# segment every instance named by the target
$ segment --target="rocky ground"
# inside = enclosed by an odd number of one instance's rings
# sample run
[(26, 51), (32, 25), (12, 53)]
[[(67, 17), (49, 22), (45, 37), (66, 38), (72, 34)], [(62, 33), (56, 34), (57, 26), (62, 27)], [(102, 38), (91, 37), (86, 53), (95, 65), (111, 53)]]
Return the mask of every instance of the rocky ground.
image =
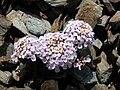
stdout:
[[(1, 0), (0, 3), (0, 90), (120, 90), (120, 29), (120, 0)], [(13, 44), (20, 38), (26, 36), (24, 35), (29, 35), (34, 37), (38, 37), (45, 34), (45, 33), (50, 32), (62, 31), (66, 24), (70, 19), (82, 20), (90, 24), (94, 30), (95, 34), (95, 39), (93, 43), (93, 46), (88, 49), (90, 53), (92, 58), (92, 62), (87, 64), (83, 67), (81, 71), (72, 68), (62, 72), (58, 73), (53, 72), (48, 70), (41, 62), (35, 62), (19, 63), (15, 63), (11, 61), (11, 57), (14, 48)]]

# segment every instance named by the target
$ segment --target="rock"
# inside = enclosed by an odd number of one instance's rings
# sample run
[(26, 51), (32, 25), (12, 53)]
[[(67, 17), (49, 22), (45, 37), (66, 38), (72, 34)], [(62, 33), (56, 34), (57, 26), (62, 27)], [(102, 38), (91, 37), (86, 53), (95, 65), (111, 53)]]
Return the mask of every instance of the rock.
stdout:
[(56, 19), (54, 21), (50, 30), (50, 32), (56, 32), (60, 30), (62, 26), (61, 18), (62, 14), (60, 14), (60, 16)]
[(88, 23), (92, 26), (93, 29), (97, 23), (98, 18), (101, 17), (102, 13), (102, 9), (103, 11), (102, 7), (101, 7), (94, 2), (90, 0), (83, 0), (80, 5), (79, 7), (81, 8), (78, 10), (78, 12), (75, 17), (76, 20), (82, 20)]
[(102, 49), (101, 48), (103, 44), (99, 39), (97, 39), (93, 41), (93, 45), (97, 47), (98, 49)]
[(24, 18), (24, 23), (26, 26), (26, 27), (30, 33), (35, 34), (33, 35), (39, 36), (44, 34), (50, 31), (51, 27), (50, 23), (46, 20), (42, 19), (35, 18), (35, 17), (30, 16), (28, 17), (25, 19)]
[(114, 14), (116, 11), (112, 5), (109, 0), (102, 0), (105, 6), (111, 15), (115, 15)]
[(32, 35), (29, 33), (31, 33), (37, 36), (41, 36), (40, 35), (45, 33), (49, 31), (51, 27), (50, 23), (46, 20), (42, 19), (39, 19), (23, 12), (18, 10), (19, 11), (16, 11), (12, 10), (7, 16), (9, 20), (11, 20), (13, 22), (13, 26), (20, 30), (21, 31), (26, 35)]
[[(78, 68), (72, 68), (68, 71), (68, 75), (72, 76), (73, 77), (80, 82), (83, 82), (81, 83), (86, 84), (91, 78), (92, 80), (92, 72), (89, 67), (85, 66), (83, 66), (82, 70), (78, 70)], [(88, 81), (88, 79), (89, 79), (89, 80)]]
[(26, 65), (27, 64), (23, 64), (21, 62), (19, 66), (17, 66), (16, 70), (14, 70), (12, 71), (13, 77), (16, 81), (20, 81), (20, 79), (21, 79), (27, 74)]
[(18, 11), (12, 10), (8, 15), (7, 13), (7, 18), (12, 22), (14, 27), (15, 27), (23, 33), (23, 34), (27, 35), (31, 35), (28, 31), (23, 21), (26, 17), (26, 14), (23, 12), (19, 10)]
[(12, 76), (12, 75), (13, 74), (8, 71), (4, 71), (4, 72), (0, 70), (0, 81), (5, 84), (9, 84), (9, 82)]
[(12, 25), (12, 22), (8, 20), (5, 16), (1, 15), (0, 16), (0, 46), (2, 46), (4, 42), (5, 35)]
[(112, 17), (109, 21), (110, 23), (119, 22), (120, 20), (120, 11), (117, 11)]
[(6, 90), (7, 88), (0, 84), (0, 90)]
[(100, 26), (105, 27), (110, 17), (111, 16), (103, 15), (98, 21), (97, 25)]
[(0, 15), (0, 26), (5, 33), (7, 32), (10, 27), (11, 27), (12, 23), (8, 18), (2, 15)]
[(69, 10), (73, 9), (74, 10), (82, 0), (66, 0), (66, 3), (64, 4), (64, 8), (71, 9)]
[(52, 6), (61, 6), (65, 4), (67, 0), (44, 0)]
[(10, 58), (13, 53), (14, 49), (14, 45), (10, 43), (8, 47), (7, 48), (6, 52), (6, 56), (10, 56)]
[(98, 80), (97, 79), (96, 72), (91, 72), (93, 73), (88, 76), (90, 77), (85, 78), (83, 82), (83, 83), (87, 85), (88, 84), (98, 83), (97, 82)]
[(26, 87), (25, 88), (21, 88), (13, 87), (8, 88), (5, 90), (34, 90), (29, 87), (24, 86)]
[(101, 62), (97, 64), (97, 69), (96, 67), (97, 71), (97, 75), (101, 83), (103, 83), (107, 82), (107, 81), (112, 73), (112, 66), (108, 64), (107, 59), (107, 57), (105, 53), (103, 51), (100, 56), (101, 58)]
[(97, 83), (91, 90), (116, 90), (115, 87), (113, 87), (109, 89), (108, 88), (105, 84), (101, 84)]
[(66, 87), (65, 90), (79, 90), (77, 88), (69, 85), (69, 86)]
[(46, 80), (48, 81), (44, 81), (41, 86), (40, 90), (59, 90), (58, 87), (58, 82), (54, 80)]
[(115, 3), (119, 2), (120, 0), (109, 0), (110, 2)]
[(120, 56), (119, 56), (116, 62), (116, 64), (118, 67), (119, 69), (120, 67)]

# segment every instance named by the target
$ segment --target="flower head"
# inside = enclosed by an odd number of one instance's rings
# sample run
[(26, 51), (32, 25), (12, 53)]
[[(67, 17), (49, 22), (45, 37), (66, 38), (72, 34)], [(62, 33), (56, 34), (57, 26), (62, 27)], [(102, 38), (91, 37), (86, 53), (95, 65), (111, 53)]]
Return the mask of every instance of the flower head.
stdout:
[(36, 40), (37, 39), (29, 36), (26, 36), (20, 39), (16, 42), (14, 44), (14, 51), (11, 57), (13, 61), (17, 62), (19, 58), (24, 59), (31, 59), (32, 61), (36, 61), (35, 53), (36, 49), (35, 46)]
[(77, 20), (72, 20), (70, 21), (69, 21), (65, 28), (64, 27), (63, 33), (69, 35), (67, 36), (72, 36), (76, 38), (76, 40), (77, 48), (82, 49), (82, 48), (90, 46), (92, 44), (94, 37), (94, 33), (92, 27), (87, 23), (83, 21)]
[(51, 70), (55, 69), (55, 72), (59, 72), (60, 71), (60, 67), (64, 68), (62, 69), (67, 69), (68, 67), (70, 68), (75, 61), (77, 56), (76, 51), (76, 49), (74, 47), (74, 38), (70, 37), (69, 37), (66, 35), (62, 33), (57, 32), (55, 33), (48, 33), (43, 36), (42, 35), (39, 39), (39, 45), (37, 45), (37, 49), (36, 53), (39, 58), (44, 62), (42, 63), (45, 63), (49, 70)]

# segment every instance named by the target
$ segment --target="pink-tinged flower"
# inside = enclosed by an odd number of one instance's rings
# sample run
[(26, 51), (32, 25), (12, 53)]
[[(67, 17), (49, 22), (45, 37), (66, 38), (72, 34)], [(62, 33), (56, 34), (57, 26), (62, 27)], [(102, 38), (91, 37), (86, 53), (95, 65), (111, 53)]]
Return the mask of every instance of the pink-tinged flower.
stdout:
[(68, 23), (65, 28), (64, 27), (63, 33), (68, 35), (70, 38), (72, 36), (76, 38), (75, 44), (76, 43), (77, 44), (77, 48), (80, 49), (90, 46), (91, 46), (92, 43), (94, 38), (94, 33), (92, 27), (87, 23), (83, 21), (77, 20), (70, 20), (72, 21), (68, 21)]
[(36, 47), (37, 49), (36, 54), (43, 62), (44, 63), (45, 63), (49, 70), (51, 70), (55, 69), (55, 72), (59, 72), (60, 71), (60, 67), (62, 67), (64, 69), (70, 68), (75, 61), (77, 57), (76, 50), (74, 47), (74, 41), (75, 41), (73, 37), (69, 37), (66, 35), (62, 33), (57, 32), (55, 33), (48, 33), (43, 36), (40, 37), (38, 41), (39, 43)]
[(17, 62), (19, 58), (24, 59), (31, 59), (32, 61), (36, 61), (35, 50), (36, 52), (35, 44), (36, 46), (36, 39), (38, 38), (34, 38), (29, 36), (26, 36), (20, 39), (16, 42), (14, 44), (14, 51), (11, 57), (13, 61)]
[(76, 62), (74, 63), (74, 67), (79, 69), (80, 71), (81, 69), (81, 67), (85, 65), (87, 63), (91, 62), (91, 60), (90, 55), (86, 55), (88, 56), (82, 57), (79, 59), (77, 58)]

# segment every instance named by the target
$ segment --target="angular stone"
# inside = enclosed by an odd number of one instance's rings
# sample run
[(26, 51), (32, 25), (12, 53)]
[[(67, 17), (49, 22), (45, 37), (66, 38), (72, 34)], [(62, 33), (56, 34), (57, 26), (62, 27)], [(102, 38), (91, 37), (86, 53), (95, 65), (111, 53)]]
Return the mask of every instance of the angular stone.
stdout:
[(13, 77), (16, 81), (18, 81), (23, 78), (26, 74), (27, 73), (26, 68), (26, 64), (24, 64), (20, 63), (20, 65), (16, 68), (17, 69), (12, 71)]
[(40, 35), (45, 33), (49, 31), (51, 27), (50, 23), (46, 20), (42, 19), (38, 19), (37, 17), (34, 17), (29, 14), (27, 14), (19, 10), (17, 11), (12, 10), (7, 16), (9, 20), (11, 20), (13, 22), (13, 26), (15, 27), (26, 35), (32, 35), (29, 33), (31, 33), (37, 36), (41, 36)]
[(101, 62), (97, 64), (97, 69), (96, 67), (97, 71), (97, 75), (101, 83), (103, 83), (107, 82), (107, 81), (112, 73), (112, 68), (113, 70), (112, 65), (109, 65), (107, 61), (107, 57), (105, 53), (103, 51), (100, 56), (101, 58)]
[[(8, 21), (8, 18), (4, 17), (6, 16), (0, 15), (0, 26), (5, 33), (6, 33), (9, 28), (11, 27), (12, 23), (9, 19)], [(1, 32), (0, 31), (0, 33), (1, 33)]]
[[(89, 79), (88, 81), (92, 78), (91, 75), (92, 77), (92, 72), (89, 67), (85, 66), (80, 70), (77, 69), (79, 68), (73, 68), (68, 71), (68, 75), (69, 75), (73, 77), (77, 80), (83, 83), (84, 84), (86, 84), (87, 81), (86, 79), (90, 78)], [(84, 81), (85, 79), (86, 81)]]
[(92, 26), (93, 29), (97, 23), (98, 18), (101, 17), (102, 13), (102, 9), (103, 11), (102, 7), (101, 7), (94, 2), (90, 0), (83, 0), (80, 5), (79, 7), (81, 8), (78, 10), (78, 12), (75, 17), (76, 20), (82, 20), (88, 23)]
[(61, 6), (65, 4), (67, 0), (44, 0), (52, 6)]
[(109, 0), (102, 0), (105, 6), (110, 13), (110, 14), (114, 14), (116, 12), (114, 8), (110, 2)]
[(120, 0), (109, 0), (110, 2), (115, 3), (119, 2)]
[(117, 11), (114, 15), (109, 21), (110, 23), (119, 22), (120, 20), (120, 11)]
[(26, 15), (25, 13), (19, 10), (18, 11), (12, 10), (7, 16), (8, 19), (12, 22), (14, 27), (15, 27), (19, 30), (24, 34), (26, 35), (30, 35), (30, 34), (27, 29), (23, 21)]
[(56, 32), (60, 30), (62, 26), (61, 18), (62, 14), (61, 13), (57, 19), (55, 19), (49, 32)]
[(97, 47), (98, 49), (102, 49), (101, 48), (103, 44), (99, 39), (97, 39), (93, 41), (93, 45)]
[(8, 88), (5, 90), (34, 90), (29, 87), (24, 86), (26, 87), (25, 88), (21, 88), (13, 87)]
[(98, 20), (98, 21), (97, 25), (100, 26), (101, 26), (105, 27), (107, 23), (109, 18), (110, 18), (110, 16), (104, 15)]
[(41, 86), (41, 89), (39, 90), (59, 90), (58, 87), (58, 82), (54, 80), (46, 80), (48, 81), (44, 81)]
[(12, 22), (8, 20), (5, 16), (1, 15), (0, 16), (0, 46), (2, 46), (4, 42), (5, 35), (10, 28), (12, 24)]
[(4, 72), (0, 70), (0, 81), (5, 84), (9, 84), (9, 82), (12, 76), (12, 75), (13, 74), (8, 71), (4, 71)]
[(91, 72), (93, 73), (88, 76), (90, 77), (85, 78), (83, 81), (84, 84), (90, 84), (97, 83), (98, 80), (97, 79), (96, 72)]
[(120, 56), (119, 56), (116, 62), (116, 64), (118, 67), (119, 69), (120, 67)]
[(35, 17), (30, 16), (28, 17), (24, 20), (24, 24), (25, 23), (27, 29), (28, 29), (29, 32), (37, 36), (43, 35), (44, 34), (50, 31), (51, 27), (50, 23), (46, 20), (42, 19), (35, 18)]
[(115, 88), (109, 89), (108, 88), (105, 84), (101, 84), (97, 83), (91, 90), (115, 90)]

